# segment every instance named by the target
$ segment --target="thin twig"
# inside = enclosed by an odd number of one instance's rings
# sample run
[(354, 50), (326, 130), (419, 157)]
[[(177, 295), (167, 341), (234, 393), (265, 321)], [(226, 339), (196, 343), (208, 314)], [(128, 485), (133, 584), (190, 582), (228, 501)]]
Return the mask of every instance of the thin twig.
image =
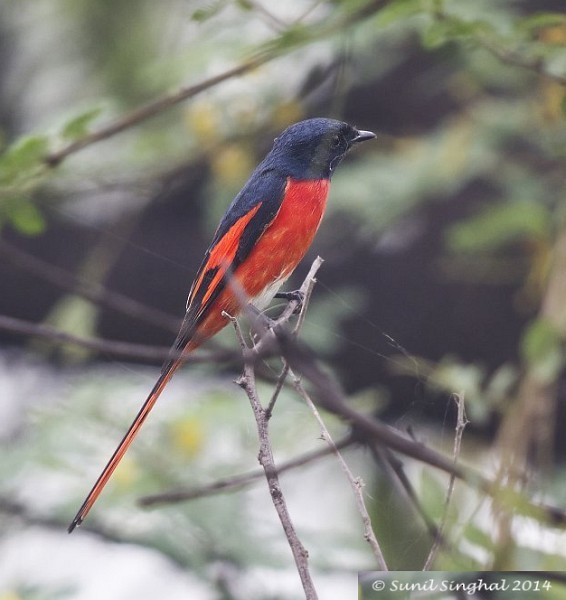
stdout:
[(270, 400), (266, 408), (266, 413), (268, 418), (271, 418), (275, 405), (280, 393), (284, 386), (289, 372), (289, 366), (284, 360), (282, 370), (276, 381), (275, 387)]
[[(566, 510), (552, 505), (534, 502), (515, 490), (485, 476), (477, 470), (453, 461), (423, 443), (407, 437), (394, 428), (368, 415), (358, 412), (347, 402), (338, 385), (318, 365), (313, 352), (305, 343), (292, 338), (284, 327), (294, 312), (292, 301), (288, 307), (278, 319), (271, 322), (271, 326), (260, 339), (256, 341), (253, 350), (244, 350), (244, 360), (255, 363), (275, 354), (282, 356), (296, 372), (306, 377), (316, 389), (315, 403), (353, 425), (359, 434), (363, 434), (369, 443), (378, 444), (434, 467), (464, 481), (469, 485), (492, 497), (498, 498), (501, 503), (518, 513), (545, 522), (550, 526), (559, 527), (566, 527)], [(307, 277), (313, 277), (320, 265), (316, 260)]]
[[(434, 540), (427, 558), (423, 567), (423, 571), (429, 570), (436, 556), (442, 540), (448, 519), (450, 504), (454, 491), (456, 479), (455, 475), (451, 473), (448, 488), (444, 504), (442, 517), (438, 529), (438, 535)], [(457, 406), (457, 425), (456, 423), (453, 451), (453, 463), (457, 464), (460, 454), (462, 437), (466, 426), (468, 422), (465, 412), (464, 393), (459, 393), (452, 396)]]
[(542, 57), (536, 57), (526, 56), (516, 50), (498, 45), (493, 39), (484, 35), (477, 38), (480, 45), (501, 61), (508, 64), (521, 67), (532, 71), (543, 77), (550, 79), (562, 85), (566, 85), (566, 76), (549, 71), (546, 66), (545, 61)]
[[(264, 470), (272, 500), (292, 552), (305, 594), (306, 600), (317, 600), (318, 596), (311, 577), (308, 565), (308, 553), (299, 538), (291, 520), (280, 484), (269, 435), (269, 415), (258, 398), (255, 376), (255, 364), (259, 355), (258, 343), (248, 349), (237, 319), (223, 312), (223, 314), (232, 321), (245, 361), (242, 375), (236, 382), (246, 393), (250, 402), (256, 423), (260, 445), (258, 459)], [(298, 305), (298, 300), (290, 301), (280, 317), (275, 321), (270, 321), (247, 303), (246, 294), (233, 276), (229, 282), (235, 295), (239, 300), (242, 308), (248, 317), (255, 333), (259, 338), (259, 342), (268, 337), (274, 327), (280, 327), (292, 317)], [(323, 260), (317, 256), (300, 291), (306, 291), (309, 278), (313, 279)]]
[(261, 3), (254, 0), (247, 0), (248, 4), (255, 10), (259, 13), (260, 17), (263, 17), (266, 22), (277, 32), (282, 32), (290, 26), (262, 5)]
[(293, 24), (295, 24), (295, 25), (300, 23), (308, 17), (318, 6), (322, 4), (322, 0), (316, 0), (310, 5), (312, 6), (307, 7), (295, 20)]
[[(292, 300), (288, 302), (286, 307), (279, 317), (271, 322), (269, 329), (254, 345), (253, 356), (247, 356), (246, 359), (249, 360), (255, 356), (257, 360), (261, 360), (263, 357), (272, 355), (276, 349), (273, 344), (277, 345), (278, 339), (278, 334), (283, 334), (284, 328), (294, 314), (299, 304), (299, 300)], [(319, 255), (313, 262), (305, 279), (300, 289), (306, 297), (309, 285), (309, 281), (315, 279), (317, 273), (324, 261)], [(289, 333), (285, 332), (285, 336), (289, 337)]]
[[(303, 299), (299, 316), (296, 324), (293, 330), (292, 335), (296, 337), (300, 331), (304, 323), (308, 306), (309, 305), (313, 290), (317, 280), (314, 276), (319, 268), (323, 261), (322, 257), (317, 257), (309, 273), (304, 281), (303, 289), (299, 290), (303, 293)], [(278, 397), (285, 383), (289, 370), (289, 366), (283, 358), (283, 365), (282, 371), (278, 378), (275, 388), (266, 410), (269, 419), (271, 417), (274, 407)]]
[[(144, 537), (136, 535), (125, 535), (116, 532), (117, 528), (104, 526), (94, 518), (80, 527), (82, 531), (96, 537), (105, 542), (143, 546), (157, 550), (169, 559), (175, 565), (184, 569), (188, 567), (186, 557), (171, 547), (156, 547), (160, 544), (155, 541), (155, 537)], [(68, 522), (67, 517), (61, 518), (39, 513), (24, 504), (9, 497), (0, 495), (0, 513), (9, 516), (11, 525), (19, 521), (28, 526), (45, 528), (60, 534), (67, 529)]]
[[(258, 459), (264, 471), (267, 480), (271, 498), (290, 546), (305, 594), (306, 600), (317, 600), (318, 596), (308, 568), (308, 553), (299, 539), (291, 520), (280, 484), (271, 446), (268, 426), (269, 420), (257, 394), (254, 369), (254, 364), (246, 360), (243, 373), (236, 383), (244, 390), (250, 401), (256, 423), (260, 445)], [(226, 315), (230, 318), (234, 326), (236, 335), (243, 350), (246, 346), (245, 341), (237, 320), (233, 317)]]
[(308, 308), (317, 279), (315, 277), (316, 273), (324, 261), (320, 256), (317, 256), (308, 274), (300, 291), (303, 293), (302, 307), (296, 324), (292, 334), (296, 337), (302, 328), (306, 317), (307, 308)]
[(440, 535), (439, 530), (435, 523), (427, 513), (422, 505), (415, 489), (405, 472), (403, 463), (395, 454), (388, 449), (374, 443), (371, 446), (371, 450), (375, 458), (389, 477), (395, 477), (406, 495), (409, 501), (423, 521), (430, 535), (433, 540), (438, 538), (443, 545), (446, 543), (444, 538)]
[[(107, 139), (152, 117), (227, 80), (243, 75), (283, 54), (279, 44), (281, 36), (277, 36), (269, 43), (265, 44), (249, 59), (230, 69), (192, 85), (184, 86), (173, 92), (162, 96), (125, 114), (61, 148), (50, 153), (44, 158), (44, 164), (48, 167), (56, 167), (69, 156), (95, 143)], [(324, 18), (320, 23), (309, 25), (309, 36), (295, 36), (292, 48), (290, 38), (285, 39), (285, 50), (288, 52), (297, 48), (309, 41), (314, 41), (344, 30), (387, 6), (392, 0), (372, 0), (355, 10), (350, 12), (333, 21)]]
[[(251, 485), (265, 476), (264, 470), (256, 470), (227, 478), (222, 478), (204, 486), (181, 490), (175, 490), (142, 497), (137, 501), (141, 506), (150, 507), (162, 504), (178, 503), (227, 492), (238, 491)], [(294, 459), (283, 462), (277, 468), (277, 475), (306, 465), (330, 454), (332, 450), (327, 446), (317, 450), (305, 453)], [(354, 443), (354, 437), (348, 435), (336, 442), (336, 447), (340, 449), (346, 448)]]
[(364, 537), (370, 546), (376, 559), (377, 565), (377, 569), (381, 571), (388, 571), (388, 567), (372, 527), (371, 519), (363, 497), (363, 488), (365, 484), (360, 477), (355, 477), (334, 442), (315, 405), (302, 385), (301, 381), (290, 369), (290, 374), (292, 378), (293, 384), (296, 390), (306, 403), (315, 417), (321, 430), (321, 436), (331, 449), (333, 453), (337, 458), (352, 488), (358, 509), (361, 515), (364, 528)]
[(122, 116), (114, 121), (87, 134), (83, 137), (46, 156), (45, 163), (51, 167), (55, 167), (70, 155), (86, 147), (115, 135), (174, 106), (187, 99), (195, 96), (229, 79), (242, 75), (274, 57), (265, 54), (261, 56), (257, 56), (219, 74), (206, 79), (196, 84), (182, 87), (174, 92), (162, 96)]
[[(504, 63), (530, 70), (543, 77), (553, 80), (558, 83), (564, 85), (566, 84), (566, 76), (556, 73), (551, 72), (547, 69), (546, 62), (543, 56), (533, 56), (526, 55), (522, 52), (501, 44), (493, 34), (479, 33), (470, 37), (471, 41), (487, 51)], [(447, 22), (452, 25), (458, 26), (462, 24), (460, 20), (451, 16), (444, 12), (439, 2), (433, 10), (434, 16), (441, 22)]]
[(319, 367), (312, 351), (307, 345), (291, 339), (280, 326), (274, 326), (264, 338), (257, 343), (255, 348), (272, 352), (274, 343), (279, 345), (279, 350), (294, 371), (309, 380), (314, 387), (316, 394), (314, 398), (318, 405), (353, 425), (361, 433), (371, 440), (455, 476), (492, 497), (496, 497), (503, 504), (516, 512), (558, 527), (566, 525), (566, 511), (561, 508), (541, 503), (535, 503), (515, 490), (490, 479), (477, 470), (454, 462), (443, 455), (422, 443), (406, 437), (394, 428), (379, 421), (371, 416), (359, 412), (347, 402), (337, 384)]
[[(35, 323), (0, 314), (0, 330), (8, 331), (21, 335), (33, 337), (38, 337), (62, 344), (70, 344), (86, 348), (103, 354), (130, 359), (140, 359), (148, 361), (162, 361), (175, 356), (171, 351), (170, 347), (163, 347), (117, 341), (98, 338), (86, 338), (67, 333), (52, 326)], [(225, 362), (240, 358), (231, 351), (204, 352), (199, 350), (187, 357), (187, 362)]]
[(170, 330), (177, 334), (181, 320), (155, 308), (149, 307), (120, 293), (109, 290), (99, 285), (95, 285), (79, 278), (65, 270), (25, 251), (15, 246), (3, 239), (0, 239), (0, 252), (16, 265), (52, 284), (78, 295), (97, 305), (106, 307), (121, 313)]

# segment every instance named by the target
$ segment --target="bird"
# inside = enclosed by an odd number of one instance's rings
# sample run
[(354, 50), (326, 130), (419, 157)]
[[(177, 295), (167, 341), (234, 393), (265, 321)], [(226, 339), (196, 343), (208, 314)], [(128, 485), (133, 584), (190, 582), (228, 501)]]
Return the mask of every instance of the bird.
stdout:
[(312, 118), (290, 125), (275, 139), (271, 149), (230, 204), (218, 226), (190, 288), (184, 318), (168, 359), (164, 363), (159, 377), (135, 418), (90, 491), (68, 528), (69, 534), (83, 522), (123, 457), (169, 381), (188, 354), (227, 325), (228, 315), (236, 316), (243, 311), (242, 294), (256, 310), (262, 310), (276, 297), (290, 298), (289, 294), (277, 293), (306, 253), (318, 229), (325, 210), (331, 179), (339, 163), (353, 146), (376, 137), (373, 132), (361, 130), (342, 121), (326, 118)]

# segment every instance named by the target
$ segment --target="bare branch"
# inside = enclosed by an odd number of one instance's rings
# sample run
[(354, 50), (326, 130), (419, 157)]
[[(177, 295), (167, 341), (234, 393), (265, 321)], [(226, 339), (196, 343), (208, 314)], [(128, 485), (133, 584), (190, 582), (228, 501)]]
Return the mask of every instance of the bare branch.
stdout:
[[(265, 476), (264, 470), (256, 470), (251, 472), (225, 478), (219, 479), (207, 485), (184, 490), (177, 490), (141, 497), (138, 502), (141, 506), (150, 507), (162, 504), (178, 503), (222, 493), (236, 491), (248, 487)], [(327, 446), (318, 450), (305, 453), (294, 459), (281, 463), (276, 470), (278, 475), (283, 473), (306, 465), (330, 454), (334, 451)], [(334, 443), (338, 449), (346, 448), (354, 443), (353, 437), (349, 435)]]
[[(296, 337), (303, 326), (306, 313), (312, 294), (313, 289), (316, 282), (315, 275), (324, 260), (318, 255), (304, 281), (303, 286), (300, 291), (304, 295), (298, 320), (292, 333)], [(269, 419), (270, 418), (277, 399), (285, 383), (289, 370), (289, 366), (283, 358), (283, 369), (276, 382), (276, 386), (266, 410)]]
[[(308, 553), (300, 540), (292, 523), (281, 487), (271, 445), (269, 434), (269, 421), (270, 413), (262, 406), (257, 393), (255, 374), (255, 364), (259, 356), (258, 343), (251, 348), (247, 348), (240, 328), (236, 319), (225, 314), (233, 322), (236, 334), (244, 356), (244, 367), (242, 375), (236, 382), (246, 393), (249, 399), (256, 423), (260, 445), (258, 459), (264, 471), (272, 500), (291, 549), (303, 588), (307, 600), (317, 600), (318, 596), (311, 577), (308, 565)], [(259, 343), (268, 336), (273, 327), (280, 326), (291, 318), (298, 305), (298, 300), (289, 302), (280, 318), (276, 322), (271, 322), (247, 303), (247, 299), (243, 290), (235, 278), (231, 278), (230, 283), (233, 291), (249, 318), (256, 335), (260, 336)], [(319, 256), (313, 263), (303, 287), (307, 289), (309, 276), (312, 280), (322, 262)]]
[[(67, 529), (67, 518), (59, 518), (55, 516), (49, 516), (37, 513), (22, 503), (5, 496), (0, 496), (0, 513), (10, 516), (10, 523), (18, 520), (29, 526), (41, 527), (61, 533)], [(91, 519), (81, 527), (82, 531), (90, 534), (104, 541), (118, 544), (136, 544), (157, 549), (166, 556), (175, 564), (182, 568), (187, 568), (187, 561), (179, 554), (169, 548), (157, 547), (153, 539), (117, 534), (115, 528), (105, 527), (94, 519)]]
[(275, 404), (278, 398), (280, 393), (284, 386), (288, 376), (289, 372), (289, 366), (284, 360), (282, 370), (280, 374), (277, 379), (275, 387), (270, 400), (266, 408), (266, 411), (268, 418), (271, 418)]
[(307, 600), (317, 600), (318, 596), (308, 568), (308, 553), (298, 537), (291, 520), (281, 488), (269, 437), (268, 425), (269, 421), (257, 395), (253, 364), (246, 363), (243, 374), (237, 382), (246, 393), (250, 401), (256, 422), (260, 444), (258, 459), (264, 470), (272, 500), (291, 548)]
[(196, 84), (182, 87), (174, 92), (162, 96), (124, 115), (113, 122), (87, 134), (83, 137), (46, 156), (45, 163), (50, 167), (55, 167), (70, 155), (97, 142), (104, 140), (144, 121), (174, 106), (187, 99), (195, 96), (229, 79), (242, 75), (258, 66), (273, 57), (265, 55), (257, 56), (219, 74), (206, 79)]
[(477, 40), (481, 46), (505, 63), (530, 70), (545, 78), (550, 79), (562, 85), (566, 85), (566, 76), (549, 71), (543, 58), (527, 56), (513, 49), (502, 46), (487, 36), (480, 36)]
[(95, 304), (109, 308), (121, 313), (153, 324), (177, 333), (180, 325), (180, 319), (172, 316), (157, 309), (149, 307), (120, 293), (113, 292), (99, 285), (94, 285), (77, 277), (63, 269), (25, 251), (11, 244), (4, 239), (0, 239), (0, 252), (16, 265), (38, 277), (55, 285), (62, 289), (67, 290), (84, 298)]
[[(109, 138), (154, 116), (225, 81), (242, 75), (280, 56), (282, 51), (278, 44), (281, 36), (276, 36), (269, 44), (265, 44), (249, 59), (230, 69), (192, 85), (182, 87), (172, 93), (164, 95), (118, 118), (114, 121), (95, 130), (59, 149), (48, 154), (44, 160), (45, 165), (52, 168), (57, 166), (69, 156), (90, 145)], [(309, 27), (309, 37), (296, 36), (295, 45), (291, 47), (290, 41), (286, 38), (286, 50), (290, 51), (309, 41), (314, 41), (343, 30), (377, 12), (389, 4), (392, 0), (371, 0), (356, 10), (348, 13), (333, 21), (326, 19)], [(298, 26), (297, 22), (291, 26)], [(284, 30), (281, 35), (285, 34)]]
[(294, 387), (309, 407), (318, 423), (321, 430), (322, 439), (326, 442), (338, 460), (352, 488), (358, 509), (361, 515), (364, 528), (364, 537), (370, 546), (373, 552), (377, 562), (377, 568), (381, 571), (388, 571), (387, 564), (373, 530), (370, 516), (367, 510), (363, 496), (363, 487), (365, 485), (360, 477), (355, 477), (335, 444), (316, 407), (310, 397), (305, 390), (299, 378), (291, 371), (290, 372)]
[[(566, 526), (566, 511), (561, 508), (541, 503), (535, 503), (512, 488), (504, 486), (497, 480), (493, 481), (475, 469), (453, 461), (426, 445), (402, 434), (398, 430), (354, 409), (345, 399), (338, 385), (318, 365), (314, 354), (309, 347), (291, 336), (284, 326), (294, 312), (293, 301), (279, 318), (271, 322), (269, 327), (255, 344), (253, 350), (245, 349), (243, 359), (252, 364), (276, 354), (281, 355), (295, 372), (307, 378), (315, 388), (314, 400), (320, 406), (349, 423), (372, 444), (378, 444), (432, 466), (466, 482), (470, 486), (483, 492), (492, 497), (497, 497), (501, 503), (518, 513), (545, 522), (551, 526)], [(309, 277), (313, 274), (320, 265), (313, 264)]]
[[(140, 359), (148, 361), (162, 361), (174, 356), (169, 347), (161, 347), (95, 338), (86, 338), (67, 333), (49, 325), (39, 324), (11, 317), (0, 315), (0, 330), (8, 331), (22, 335), (39, 337), (62, 344), (72, 344), (105, 354), (130, 359)], [(187, 362), (208, 362), (212, 361), (223, 362), (242, 358), (231, 351), (207, 352), (197, 351), (186, 358)]]
[[(449, 509), (454, 490), (456, 479), (455, 475), (451, 473), (443, 510), (443, 515), (438, 530), (438, 534), (435, 538), (423, 568), (423, 572), (429, 570), (435, 558), (442, 541), (448, 517)], [(452, 396), (457, 406), (457, 421), (455, 433), (453, 452), (453, 461), (455, 465), (460, 457), (461, 444), (463, 433), (468, 422), (465, 412), (464, 393), (459, 393)]]
[(260, 346), (268, 348), (274, 343), (273, 336), (279, 345), (280, 351), (295, 372), (299, 373), (309, 380), (315, 389), (314, 399), (318, 405), (342, 418), (371, 440), (446, 472), (493, 497), (497, 497), (500, 502), (520, 514), (546, 522), (552, 526), (566, 526), (566, 511), (558, 507), (534, 503), (512, 488), (502, 486), (500, 482), (491, 480), (478, 471), (470, 467), (457, 464), (434, 450), (419, 442), (404, 436), (394, 428), (356, 410), (345, 400), (337, 384), (319, 367), (311, 350), (303, 343), (291, 339), (282, 327), (274, 326), (266, 336), (256, 345), (256, 349)]
[(374, 442), (371, 446), (371, 450), (379, 464), (382, 465), (387, 475), (391, 477), (396, 477), (407, 497), (423, 521), (432, 539), (438, 538), (441, 544), (445, 545), (446, 541), (440, 536), (438, 528), (434, 522), (428, 515), (423, 507), (411, 482), (405, 473), (403, 463), (394, 453)]
[(255, 9), (267, 24), (268, 23), (274, 30), (279, 32), (283, 31), (289, 27), (289, 25), (262, 5), (260, 2), (253, 0), (247, 0), (249, 5)]

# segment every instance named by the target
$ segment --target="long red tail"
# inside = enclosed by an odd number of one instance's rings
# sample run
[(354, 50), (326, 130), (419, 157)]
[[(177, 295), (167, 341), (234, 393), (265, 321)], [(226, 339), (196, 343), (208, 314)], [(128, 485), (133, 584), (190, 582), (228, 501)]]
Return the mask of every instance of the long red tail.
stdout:
[(92, 488), (78, 512), (68, 528), (70, 534), (75, 528), (81, 524), (98, 498), (108, 481), (134, 439), (168, 382), (183, 361), (179, 358), (167, 364), (149, 395), (145, 401), (130, 427)]

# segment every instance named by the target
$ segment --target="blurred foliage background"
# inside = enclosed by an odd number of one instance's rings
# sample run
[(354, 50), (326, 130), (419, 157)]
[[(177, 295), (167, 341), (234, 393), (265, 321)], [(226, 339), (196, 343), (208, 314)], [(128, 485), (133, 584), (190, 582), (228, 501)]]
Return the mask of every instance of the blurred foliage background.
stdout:
[[(160, 360), (142, 361), (55, 340), (53, 330), (82, 338), (131, 342), (157, 347), (170, 345), (181, 317), (188, 288), (219, 217), (280, 130), (301, 118), (330, 115), (378, 133), (378, 140), (351, 155), (334, 177), (328, 212), (310, 256), (325, 259), (303, 333), (355, 404), (451, 455), (455, 422), (454, 391), (464, 396), (468, 420), (460, 458), (531, 498), (562, 507), (566, 499), (565, 442), (566, 234), (564, 200), (566, 145), (566, 14), (562, 0), (295, 0), (281, 4), (258, 0), (121, 0), (4, 0), (0, 5), (0, 385), (2, 390), (0, 438), (0, 599), (96, 597), (95, 573), (108, 573), (104, 597), (129, 598), (141, 575), (128, 575), (128, 558), (145, 549), (141, 599), (159, 593), (175, 598), (174, 588), (153, 588), (157, 564), (197, 598), (296, 598), (300, 588), (262, 480), (251, 489), (148, 511), (134, 505), (141, 494), (201, 484), (255, 468), (257, 442), (245, 398), (230, 382), (237, 370), (229, 364), (195, 364), (177, 377), (93, 515), (90, 532), (67, 538), (63, 529), (151, 386)], [(446, 518), (445, 542), (432, 563), (437, 570), (564, 570), (566, 538), (561, 527), (541, 517), (517, 517), (465, 484), (458, 484), (448, 512), (444, 508), (448, 477), (407, 459), (405, 467), (422, 511), (437, 523)], [(282, 479), (324, 598), (344, 598), (356, 572), (373, 568), (351, 494), (337, 464), (327, 458)], [(391, 569), (421, 570), (433, 540), (417, 510), (388, 470), (359, 442), (344, 453), (364, 481), (376, 531)], [(308, 410), (288, 391), (280, 401), (272, 423), (274, 443), (280, 460), (320, 447), (319, 432)], [(211, 347), (235, 348), (233, 331), (225, 331)], [(331, 431), (345, 436), (348, 426), (328, 416)], [(121, 542), (128, 542), (124, 555), (108, 560)], [(47, 563), (29, 550), (38, 546), (48, 554)], [(294, 281), (298, 284), (311, 262), (305, 260)]]

